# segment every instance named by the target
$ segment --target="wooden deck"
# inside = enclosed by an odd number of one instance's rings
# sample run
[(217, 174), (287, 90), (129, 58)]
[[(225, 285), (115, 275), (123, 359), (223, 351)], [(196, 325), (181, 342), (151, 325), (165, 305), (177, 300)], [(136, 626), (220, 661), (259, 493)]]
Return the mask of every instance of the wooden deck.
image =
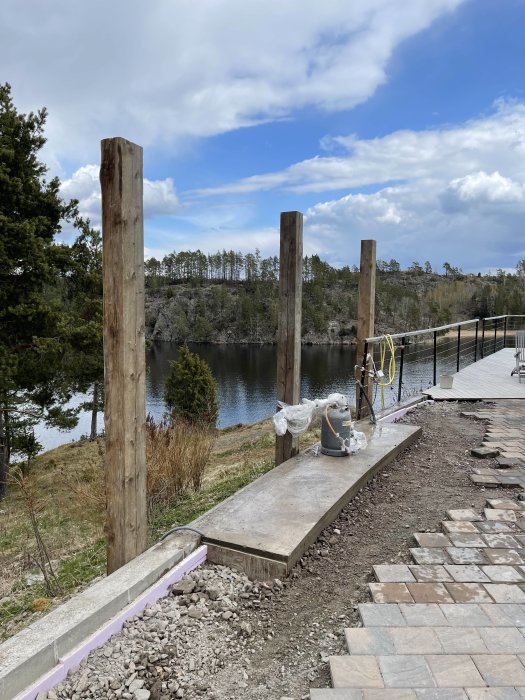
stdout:
[(422, 392), (435, 400), (465, 400), (488, 399), (525, 399), (525, 378), (520, 383), (517, 375), (511, 376), (511, 371), (515, 367), (514, 348), (506, 348), (472, 364), (453, 375), (453, 389), (441, 389), (438, 385)]

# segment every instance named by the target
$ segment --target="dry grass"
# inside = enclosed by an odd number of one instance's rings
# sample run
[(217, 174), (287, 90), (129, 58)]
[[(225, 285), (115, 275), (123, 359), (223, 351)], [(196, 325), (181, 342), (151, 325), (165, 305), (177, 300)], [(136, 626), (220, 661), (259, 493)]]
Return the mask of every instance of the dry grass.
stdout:
[(192, 424), (179, 420), (169, 422), (163, 421), (157, 424), (149, 416), (146, 425), (147, 481), (148, 507), (149, 513), (157, 504), (174, 502), (184, 494), (192, 490), (197, 491), (201, 486), (204, 472), (216, 439), (217, 431), (204, 426)]

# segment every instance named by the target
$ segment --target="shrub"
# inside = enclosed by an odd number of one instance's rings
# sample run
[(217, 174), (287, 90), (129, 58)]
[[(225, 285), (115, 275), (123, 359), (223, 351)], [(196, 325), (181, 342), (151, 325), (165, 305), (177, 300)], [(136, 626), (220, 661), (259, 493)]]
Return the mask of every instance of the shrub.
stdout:
[(209, 426), (215, 426), (218, 414), (216, 383), (208, 364), (196, 354), (191, 352), (187, 346), (181, 346), (179, 360), (171, 362), (171, 370), (166, 382), (165, 401), (172, 414), (192, 424), (198, 423)]
[(149, 513), (154, 505), (160, 502), (171, 503), (190, 490), (198, 490), (201, 485), (205, 467), (209, 459), (216, 437), (215, 429), (201, 423), (188, 423), (180, 419), (156, 423), (149, 415), (146, 422), (147, 493)]

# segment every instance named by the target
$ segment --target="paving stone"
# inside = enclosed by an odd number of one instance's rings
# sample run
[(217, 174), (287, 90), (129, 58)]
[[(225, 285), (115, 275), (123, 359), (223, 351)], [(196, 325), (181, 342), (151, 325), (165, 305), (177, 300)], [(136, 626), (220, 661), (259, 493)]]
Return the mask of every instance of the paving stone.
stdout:
[(376, 603), (406, 603), (413, 602), (413, 599), (405, 583), (369, 583), (369, 587), (374, 601)]
[(475, 457), (483, 459), (488, 458), (497, 457), (499, 454), (499, 450), (495, 448), (486, 447), (482, 445), (481, 447), (471, 448), (471, 455)]
[(523, 558), (517, 550), (511, 549), (496, 549), (488, 548), (484, 550), (487, 559), (489, 563), (507, 565), (522, 564), (524, 563)]
[(361, 627), (363, 628), (348, 628), (344, 629), (346, 641), (350, 654), (355, 655), (368, 655), (391, 654), (395, 652), (393, 641), (390, 635), (390, 628), (373, 627), (369, 628)]
[(494, 486), (494, 487), (499, 486), (501, 482), (499, 476), (488, 475), (484, 475), (470, 474), (470, 480), (475, 484), (480, 484), (487, 487)]
[(488, 685), (497, 686), (525, 686), (525, 669), (516, 655), (500, 655), (473, 655), (472, 658), (484, 680)]
[(430, 688), (426, 689), (416, 689), (417, 700), (468, 700), (464, 690), (460, 688), (456, 689), (446, 688)]
[(483, 587), (483, 585), (479, 583), (449, 583), (445, 584), (448, 591), (456, 603), (490, 603), (491, 599)]
[(438, 687), (472, 687), (485, 686), (485, 683), (471, 657), (467, 655), (427, 655), (426, 658), (431, 670), (433, 676)]
[(518, 486), (522, 486), (522, 481), (521, 477), (502, 475), (498, 475), (498, 479), (501, 485), (505, 487), (506, 486), (511, 487)]
[(384, 685), (380, 670), (375, 656), (333, 656), (329, 658), (330, 671), (332, 679), (332, 684), (334, 688), (382, 688)]
[(378, 581), (387, 583), (394, 582), (413, 582), (416, 580), (407, 565), (386, 565), (374, 565), (373, 568), (375, 575)]
[(391, 637), (393, 641), (396, 654), (416, 654), (418, 655), (443, 653), (443, 649), (433, 627), (403, 627), (401, 628), (390, 628)]
[(410, 570), (418, 582), (428, 582), (453, 581), (452, 577), (443, 565), (409, 565)]
[(476, 525), (469, 521), (455, 521), (451, 520), (449, 521), (442, 521), (442, 525), (447, 533), (478, 533), (478, 529)]
[(400, 604), (399, 608), (408, 626), (446, 626), (450, 624), (438, 604)]
[(497, 475), (498, 470), (493, 468), (481, 467), (477, 467), (473, 469), (473, 473), (481, 475), (485, 474), (489, 475)]
[(483, 533), (493, 533), (502, 532), (507, 533), (512, 532), (519, 531), (519, 526), (515, 523), (509, 523), (498, 521), (488, 521), (484, 522), (480, 522), (476, 523), (476, 527)]
[(491, 688), (485, 687), (487, 688), (468, 688), (467, 693), (470, 700), (522, 700), (520, 693), (515, 688), (507, 687)]
[(481, 608), (489, 619), (492, 626), (510, 626), (525, 627), (525, 607), (523, 607), (518, 604), (500, 604), (496, 605), (492, 604), (481, 604)]
[(525, 653), (525, 638), (516, 627), (506, 627), (492, 628), (479, 628), (478, 631), (484, 642), (490, 654), (520, 654)]
[(490, 548), (518, 548), (524, 545), (518, 541), (519, 535), (515, 536), (507, 533), (485, 533), (483, 536)]
[(521, 534), (518, 534), (514, 535), (515, 539), (519, 542), (519, 547), (523, 548), (524, 546), (525, 548), (525, 536)]
[(449, 564), (444, 567), (448, 573), (450, 573), (454, 581), (462, 583), (465, 582), (476, 582), (480, 583), (485, 582), (490, 582), (490, 579), (483, 572), (478, 565), (473, 564), (469, 565), (453, 565)]
[(414, 560), (418, 564), (443, 564), (449, 561), (445, 550), (438, 548), (411, 548), (410, 552)]
[(436, 532), (431, 532), (429, 533), (414, 533), (414, 537), (420, 548), (421, 547), (427, 548), (442, 547), (446, 547), (451, 545), (451, 542), (447, 536), (442, 533)]
[(385, 604), (361, 603), (358, 606), (360, 616), (365, 627), (374, 627), (381, 626), (389, 627), (393, 626), (397, 627), (406, 625), (405, 617), (402, 614), (397, 604)]
[(406, 585), (415, 603), (442, 603), (453, 602), (453, 599), (445, 587), (443, 583), (414, 583)]
[(490, 620), (479, 604), (441, 604), (439, 607), (449, 625), (460, 627), (467, 627), (490, 626)]
[(447, 515), (451, 520), (466, 521), (476, 521), (480, 520), (480, 516), (474, 510), (470, 509), (454, 509), (447, 511)]
[(434, 687), (434, 682), (428, 666), (424, 656), (405, 655), (397, 655), (395, 656), (379, 656), (378, 659), (383, 677), (385, 687), (390, 688), (415, 688)]
[(439, 628), (434, 628), (436, 634), (440, 642), (445, 654), (462, 654), (487, 653), (487, 649), (485, 644), (479, 633), (477, 628), (459, 627), (443, 627)]
[(525, 593), (517, 584), (483, 584), (486, 590), (495, 601), (497, 603), (525, 603)]
[(488, 565), (481, 567), (484, 573), (489, 577), (492, 582), (501, 583), (509, 583), (520, 582), (525, 580), (523, 576), (515, 567), (503, 565)]
[(310, 688), (310, 700), (364, 700), (364, 691), (360, 689), (346, 688), (339, 689), (329, 688), (330, 689), (324, 688), (320, 689), (314, 688)]
[(449, 537), (453, 546), (456, 547), (475, 547), (482, 548), (486, 546), (486, 543), (479, 533), (450, 533)]
[(382, 689), (367, 689), (363, 691), (364, 700), (417, 700), (416, 691), (414, 690), (403, 688), (386, 688)]
[(454, 564), (478, 564), (487, 563), (483, 555), (482, 550), (473, 547), (471, 548), (447, 547), (446, 552)]
[(487, 520), (494, 520), (508, 522), (516, 522), (516, 513), (512, 510), (499, 509), (489, 508), (485, 508), (484, 513)]
[(507, 468), (511, 468), (516, 466), (520, 466), (520, 462), (515, 459), (510, 459), (501, 455), (496, 458), (496, 462), (497, 462), (499, 467), (503, 469)]
[(521, 506), (517, 502), (510, 499), (506, 499), (488, 499), (487, 502), (488, 506), (495, 509), (499, 509), (520, 510)]

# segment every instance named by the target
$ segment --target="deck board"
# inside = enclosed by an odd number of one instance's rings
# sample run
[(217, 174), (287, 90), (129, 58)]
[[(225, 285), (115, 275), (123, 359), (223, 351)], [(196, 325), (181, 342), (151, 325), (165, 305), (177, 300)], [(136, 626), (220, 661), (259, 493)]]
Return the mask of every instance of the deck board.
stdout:
[(453, 389), (441, 389), (438, 384), (422, 392), (434, 400), (519, 399), (525, 399), (525, 378), (520, 383), (517, 375), (511, 376), (511, 371), (515, 367), (514, 348), (505, 348), (461, 370), (453, 375)]

